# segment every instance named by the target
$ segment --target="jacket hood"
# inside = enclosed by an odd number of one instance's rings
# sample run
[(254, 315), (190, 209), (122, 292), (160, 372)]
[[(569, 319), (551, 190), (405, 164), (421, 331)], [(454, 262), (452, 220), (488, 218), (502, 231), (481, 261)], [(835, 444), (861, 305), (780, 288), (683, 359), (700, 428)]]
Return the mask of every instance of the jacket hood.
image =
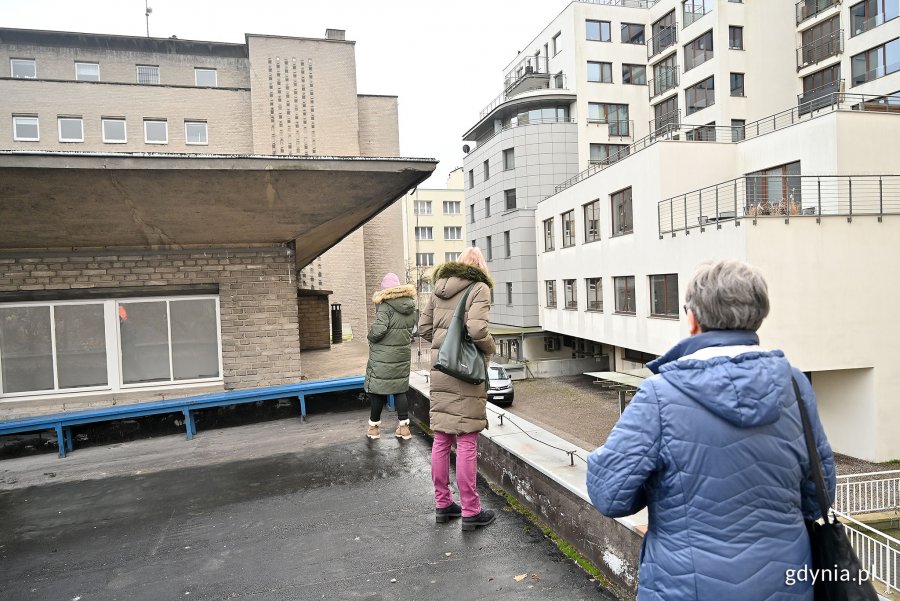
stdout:
[(435, 268), (432, 277), (434, 284), (434, 293), (440, 298), (446, 299), (451, 298), (474, 282), (483, 282), (493, 289), (493, 281), (491, 277), (478, 267), (458, 262), (447, 262)]
[(372, 302), (376, 305), (391, 299), (402, 298), (406, 297), (415, 298), (416, 294), (416, 289), (414, 285), (410, 284), (406, 284), (377, 291), (372, 295)]
[[(790, 365), (781, 351), (758, 351), (758, 338), (754, 332), (740, 331), (718, 331), (704, 333), (684, 340), (658, 360), (650, 369), (659, 372), (666, 382), (714, 414), (738, 427), (749, 428), (771, 424), (780, 419), (782, 406), (786, 399), (793, 399), (792, 373)], [(690, 357), (697, 350), (718, 346), (731, 348), (722, 350), (724, 354), (703, 359)], [(748, 352), (741, 352), (744, 347)]]

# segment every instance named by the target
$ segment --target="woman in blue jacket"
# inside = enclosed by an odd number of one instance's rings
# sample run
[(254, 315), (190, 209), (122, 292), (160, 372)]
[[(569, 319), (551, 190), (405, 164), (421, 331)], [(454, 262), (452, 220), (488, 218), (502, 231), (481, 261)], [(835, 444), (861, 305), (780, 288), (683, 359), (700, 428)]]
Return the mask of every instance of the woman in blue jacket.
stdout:
[(721, 600), (813, 599), (809, 582), (786, 583), (786, 571), (812, 564), (805, 520), (820, 516), (792, 378), (796, 381), (809, 414), (829, 493), (833, 500), (835, 483), (834, 458), (817, 413), (813, 388), (801, 372), (791, 366), (781, 351), (761, 349), (756, 331), (770, 310), (766, 283), (757, 270), (737, 260), (703, 264), (687, 285), (685, 308), (691, 335), (648, 366), (656, 375), (644, 381), (603, 446), (589, 456), (587, 488), (595, 508), (609, 517), (622, 517), (648, 507), (649, 522), (641, 553), (638, 600)]

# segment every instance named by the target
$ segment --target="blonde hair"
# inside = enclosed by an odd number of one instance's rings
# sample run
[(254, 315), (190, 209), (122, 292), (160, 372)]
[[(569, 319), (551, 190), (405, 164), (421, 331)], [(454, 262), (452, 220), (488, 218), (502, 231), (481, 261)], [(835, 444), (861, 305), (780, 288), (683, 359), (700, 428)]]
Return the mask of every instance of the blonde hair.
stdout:
[(488, 268), (481, 250), (477, 247), (467, 247), (460, 255), (458, 261), (461, 263), (474, 266), (482, 270), (487, 274), (488, 272)]

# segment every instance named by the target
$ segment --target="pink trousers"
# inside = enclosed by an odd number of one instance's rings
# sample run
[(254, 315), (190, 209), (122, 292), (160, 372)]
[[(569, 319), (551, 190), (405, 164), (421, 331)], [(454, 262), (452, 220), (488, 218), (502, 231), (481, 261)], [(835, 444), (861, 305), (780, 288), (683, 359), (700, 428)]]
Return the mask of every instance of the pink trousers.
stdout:
[(437, 508), (444, 508), (454, 502), (449, 486), (450, 480), (450, 454), (451, 446), (456, 440), (456, 474), (463, 516), (468, 517), (477, 515), (481, 512), (480, 498), (476, 489), (477, 463), (477, 448), (478, 432), (456, 435), (435, 431), (432, 452), (432, 475), (435, 491), (435, 504)]

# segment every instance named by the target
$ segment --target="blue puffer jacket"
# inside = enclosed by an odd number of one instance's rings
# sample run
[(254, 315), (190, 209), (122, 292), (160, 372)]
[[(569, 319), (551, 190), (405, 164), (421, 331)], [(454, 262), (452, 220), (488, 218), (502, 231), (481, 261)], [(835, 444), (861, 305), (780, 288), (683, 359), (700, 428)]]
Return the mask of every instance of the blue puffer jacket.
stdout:
[(830, 497), (834, 496), (835, 479), (834, 458), (817, 413), (813, 390), (802, 373), (791, 367), (781, 351), (760, 351), (756, 334), (748, 331), (712, 331), (687, 338), (647, 367), (658, 374), (644, 381), (605, 443), (589, 456), (587, 486), (592, 502), (601, 513), (611, 517), (630, 515), (648, 506), (649, 522), (641, 553), (638, 600), (738, 600), (813, 599), (809, 583), (785, 584), (786, 570), (812, 563), (804, 519), (819, 516), (800, 416), (791, 381), (795, 377), (809, 413)]

